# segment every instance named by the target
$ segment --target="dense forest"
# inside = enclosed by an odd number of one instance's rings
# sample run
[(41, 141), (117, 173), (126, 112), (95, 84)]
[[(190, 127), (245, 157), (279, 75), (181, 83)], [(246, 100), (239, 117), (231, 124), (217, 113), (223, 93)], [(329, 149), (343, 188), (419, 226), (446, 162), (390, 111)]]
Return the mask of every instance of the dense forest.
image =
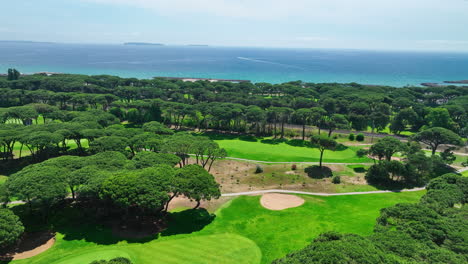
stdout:
[(468, 178), (451, 174), (447, 174), (431, 181), (427, 187), (428, 191), (417, 204), (401, 204), (388, 208), (382, 209), (372, 235), (367, 237), (351, 234), (342, 234), (335, 232), (324, 233), (314, 240), (309, 246), (282, 259), (275, 261), (274, 264), (287, 263), (293, 264), (324, 263), (451, 263), (467, 263), (468, 248), (467, 239), (468, 233), (467, 208), (463, 205), (467, 202), (468, 194)]
[[(283, 84), (211, 82), (206, 81), (188, 82), (161, 79), (143, 80), (110, 76), (58, 75), (47, 76), (35, 75), (15, 77), (12, 73), (11, 77), (0, 78), (0, 105), (3, 122), (10, 118), (19, 118), (26, 124), (41, 114), (46, 118), (65, 119), (64, 111), (81, 111), (91, 109), (98, 109), (111, 113), (119, 119), (135, 123), (158, 121), (178, 129), (184, 126), (202, 129), (214, 129), (261, 134), (277, 134), (284, 136), (284, 124), (313, 125), (331, 131), (340, 128), (359, 130), (384, 131), (388, 127), (391, 132), (397, 134), (407, 130), (415, 132), (427, 127), (443, 127), (463, 136), (467, 135), (468, 87), (454, 86), (425, 88), (419, 87), (411, 87), (399, 88), (361, 85), (353, 83), (349, 84), (316, 84), (297, 81)], [(32, 104), (46, 104), (52, 107), (38, 106), (33, 110), (27, 108), (10, 108)]]
[[(322, 165), (324, 151), (337, 149), (336, 132), (345, 133), (354, 139), (352, 132), (381, 134), (369, 149), (360, 149), (356, 155), (373, 157), (374, 163), (365, 174), (367, 182), (376, 186), (401, 187), (427, 186), (428, 192), (417, 205), (400, 205), (382, 210), (373, 235), (368, 237), (330, 233), (322, 234), (308, 248), (290, 255), (276, 263), (341, 263), (332, 259), (353, 259), (358, 263), (394, 263), (416, 262), (439, 263), (445, 258), (450, 263), (464, 263), (466, 254), (466, 209), (467, 179), (453, 174), (456, 170), (449, 165), (455, 160), (454, 151), (465, 144), (468, 136), (468, 87), (456, 86), (423, 88), (418, 86), (401, 88), (332, 83), (316, 84), (297, 81), (282, 84), (213, 82), (205, 81), (189, 82), (161, 79), (142, 80), (103, 75), (93, 76), (64, 74), (47, 76), (39, 74), (24, 76), (11, 69), (5, 77), (0, 76), (0, 175), (9, 175), (6, 183), (0, 186), (0, 201), (5, 207), (13, 198), (24, 201), (29, 208), (19, 214), (33, 215), (45, 225), (54, 214), (71, 206), (94, 218), (117, 218), (129, 223), (157, 222), (156, 230), (164, 227), (169, 203), (174, 197), (183, 196), (195, 201), (197, 209), (201, 201), (220, 198), (220, 185), (210, 173), (214, 162), (227, 157), (228, 153), (202, 132), (271, 137), (276, 140), (292, 138), (304, 146), (320, 149), (319, 173), (310, 177), (322, 177), (327, 167)], [(0, 247), (13, 244), (25, 230), (21, 222), (11, 210), (0, 209), (0, 220), (4, 218), (0, 231), (9, 235), (0, 241)], [(315, 134), (305, 128), (314, 127)], [(399, 160), (393, 159), (398, 152)], [(340, 251), (333, 257), (329, 254)]]

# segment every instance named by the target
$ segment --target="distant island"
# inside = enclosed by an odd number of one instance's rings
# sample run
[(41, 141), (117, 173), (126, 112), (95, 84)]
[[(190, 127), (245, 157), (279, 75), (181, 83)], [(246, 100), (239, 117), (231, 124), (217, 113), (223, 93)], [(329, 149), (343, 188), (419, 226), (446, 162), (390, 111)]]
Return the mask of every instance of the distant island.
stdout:
[(21, 40), (0, 40), (0, 43), (30, 43), (47, 44), (53, 44), (56, 42), (45, 42), (37, 41)]
[(164, 46), (164, 44), (158, 43), (154, 43), (138, 42), (127, 42), (123, 44), (126, 45), (130, 45), (147, 46)]
[(468, 80), (460, 80), (456, 81), (444, 81), (444, 83), (459, 84), (468, 84)]

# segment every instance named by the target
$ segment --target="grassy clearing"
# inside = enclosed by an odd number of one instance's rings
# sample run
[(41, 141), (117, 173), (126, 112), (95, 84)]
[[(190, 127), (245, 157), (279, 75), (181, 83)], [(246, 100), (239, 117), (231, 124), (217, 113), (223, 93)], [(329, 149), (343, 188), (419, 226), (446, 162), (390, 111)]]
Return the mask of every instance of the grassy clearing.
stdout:
[(456, 159), (453, 164), (455, 166), (457, 166), (462, 167), (462, 163), (466, 162), (468, 160), (468, 156), (457, 155), (455, 154)]
[[(396, 135), (390, 131), (390, 125), (387, 125), (385, 129), (381, 131), (378, 132), (380, 133), (392, 135)], [(406, 130), (401, 132), (400, 131), (400, 135), (409, 136), (413, 135), (416, 133), (408, 130)], [(372, 129), (369, 125), (366, 132), (372, 132)], [(374, 131), (375, 133), (377, 132), (375, 131)]]
[[(42, 264), (62, 264), (87, 263), (96, 259), (107, 259), (119, 256), (127, 257), (139, 264), (170, 263), (269, 263), (273, 260), (305, 246), (320, 233), (332, 230), (366, 235), (371, 233), (380, 209), (402, 202), (417, 202), (424, 192), (412, 192), (348, 196), (324, 197), (302, 196), (307, 202), (302, 206), (281, 211), (271, 211), (261, 207), (259, 202), (260, 196), (245, 196), (234, 199), (217, 211), (215, 220), (201, 230), (190, 233), (186, 231), (193, 225), (193, 220), (187, 218), (186, 211), (172, 213), (173, 220), (170, 227), (174, 234), (163, 234), (149, 241), (141, 242), (130, 242), (113, 238), (110, 231), (99, 227), (88, 227), (63, 221), (56, 228), (62, 232), (57, 234), (57, 242), (51, 249), (33, 258), (11, 262), (21, 264), (33, 263)], [(67, 228), (59, 226), (69, 224)]]
[[(296, 140), (286, 140), (282, 141), (269, 138), (262, 139), (250, 138), (246, 139), (235, 137), (225, 137), (217, 136), (213, 138), (222, 148), (226, 149), (229, 157), (233, 157), (254, 160), (274, 162), (319, 162), (320, 153), (318, 149), (309, 147), (301, 146), (302, 141)], [(348, 147), (342, 146), (341, 149), (334, 151), (325, 151), (324, 156), (324, 162), (360, 163), (371, 162), (370, 158), (364, 157), (360, 158), (356, 156), (356, 152), (360, 147)]]
[(466, 177), (468, 177), (468, 170), (463, 172), (462, 171), (462, 175)]

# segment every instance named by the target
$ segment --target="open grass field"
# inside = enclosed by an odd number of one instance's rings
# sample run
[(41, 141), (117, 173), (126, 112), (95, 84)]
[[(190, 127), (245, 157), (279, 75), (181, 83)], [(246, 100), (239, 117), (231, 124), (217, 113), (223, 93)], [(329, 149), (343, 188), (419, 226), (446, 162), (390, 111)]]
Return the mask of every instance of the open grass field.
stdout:
[[(212, 137), (220, 146), (226, 150), (229, 157), (233, 157), (254, 160), (274, 162), (319, 162), (320, 153), (318, 149), (309, 147), (301, 146), (302, 141), (296, 140), (273, 140), (269, 138), (262, 139), (250, 138), (246, 140), (238, 137), (226, 137), (219, 136), (215, 137)], [(360, 147), (348, 147), (342, 146), (339, 150), (333, 151), (326, 150), (324, 154), (324, 162), (357, 163), (371, 162), (370, 158), (364, 157), (361, 158), (356, 156), (356, 152)]]
[(273, 260), (305, 246), (320, 233), (331, 230), (366, 235), (371, 233), (380, 209), (397, 203), (417, 202), (424, 192), (395, 193), (349, 196), (322, 197), (300, 196), (307, 201), (302, 206), (281, 211), (269, 211), (259, 204), (260, 196), (242, 196), (230, 201), (217, 210), (215, 219), (204, 227), (192, 218), (193, 210), (174, 212), (171, 215), (172, 220), (169, 228), (158, 236), (143, 242), (130, 242), (112, 237), (111, 232), (105, 228), (74, 223), (69, 221), (62, 221), (56, 225), (58, 231), (56, 244), (48, 251), (29, 259), (13, 261), (12, 264), (85, 264), (97, 259), (108, 259), (119, 256), (127, 257), (137, 264), (180, 263), (223, 263), (227, 264), (232, 263), (269, 263)]

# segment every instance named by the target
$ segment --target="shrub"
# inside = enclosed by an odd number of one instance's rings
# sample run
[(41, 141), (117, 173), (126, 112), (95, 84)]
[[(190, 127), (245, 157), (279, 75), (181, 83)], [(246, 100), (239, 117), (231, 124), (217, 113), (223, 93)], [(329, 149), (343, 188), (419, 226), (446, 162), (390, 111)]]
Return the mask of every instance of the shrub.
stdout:
[(256, 174), (263, 173), (263, 169), (260, 165), (256, 165), (256, 168), (255, 172)]
[(8, 246), (16, 242), (20, 237), (24, 231), (24, 227), (19, 218), (19, 217), (14, 214), (11, 210), (7, 209), (0, 209), (0, 248)]
[(333, 176), (332, 170), (329, 168), (325, 166), (322, 166), (322, 168), (319, 167), (321, 166), (315, 165), (305, 168), (304, 170), (308, 175), (308, 176), (312, 178), (319, 179), (328, 178)]
[(356, 137), (356, 141), (357, 141), (361, 142), (364, 141), (364, 135), (361, 133), (359, 133)]
[(333, 176), (332, 179), (332, 183), (335, 184), (340, 184), (341, 183), (341, 179), (340, 176)]
[(356, 151), (356, 155), (359, 157), (363, 157), (367, 155), (368, 154), (368, 150), (362, 149), (360, 149)]
[(355, 140), (355, 136), (354, 133), (350, 133), (348, 137), (348, 138), (350, 141), (354, 141)]
[(295, 138), (293, 137), (299, 136), (299, 134), (296, 130), (290, 129), (285, 129), (284, 133), (286, 137)]
[(292, 171), (297, 170), (297, 166), (298, 165), (294, 164), (291, 166), (291, 170), (294, 170)]
[(366, 168), (362, 167), (354, 167), (353, 170), (354, 172), (359, 173), (365, 173), (367, 171)]
[(467, 161), (462, 162), (461, 165), (465, 167), (468, 167), (468, 156), (466, 160)]
[(384, 164), (375, 164), (370, 167), (365, 176), (365, 178), (369, 184), (387, 184), (389, 181), (389, 174)]

